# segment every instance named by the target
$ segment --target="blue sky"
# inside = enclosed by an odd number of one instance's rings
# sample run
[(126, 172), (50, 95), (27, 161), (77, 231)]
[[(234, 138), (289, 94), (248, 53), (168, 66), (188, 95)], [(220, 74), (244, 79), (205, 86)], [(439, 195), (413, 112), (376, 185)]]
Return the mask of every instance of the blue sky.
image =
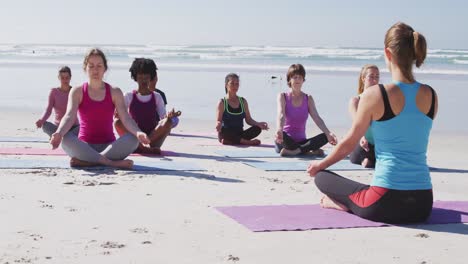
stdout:
[(411, 1), (407, 0), (377, 1), (296, 0), (298, 1), (278, 0), (263, 1), (247, 0), (226, 1), (222, 0), (194, 0), (188, 1), (178, 0), (156, 1), (144, 0), (121, 1), (115, 0), (77, 0), (73, 1), (61, 0), (17, 0), (4, 2), (0, 11), (0, 43), (115, 44), (203, 45), (251, 45), (373, 47), (382, 47), (385, 32), (392, 24), (398, 21), (406, 22), (425, 35), (428, 40), (429, 48), (443, 48), (468, 49), (468, 2), (454, 0), (438, 1)]

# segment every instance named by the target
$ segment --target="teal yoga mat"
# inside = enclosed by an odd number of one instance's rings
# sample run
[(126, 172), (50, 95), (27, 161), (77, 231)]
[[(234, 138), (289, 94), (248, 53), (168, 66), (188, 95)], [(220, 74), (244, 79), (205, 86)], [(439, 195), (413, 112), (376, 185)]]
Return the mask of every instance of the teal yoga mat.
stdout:
[(38, 143), (48, 143), (49, 141), (47, 138), (43, 137), (0, 137), (0, 142), (19, 142)]
[[(157, 159), (153, 160), (140, 160), (134, 159), (134, 164), (133, 171), (206, 171), (196, 164), (188, 162), (160, 160)], [(0, 169), (24, 169), (47, 168), (57, 168), (70, 169), (69, 163), (69, 159), (4, 159), (0, 159)], [(99, 166), (95, 167), (85, 167), (82, 169), (101, 169), (106, 168), (103, 166)]]
[(215, 153), (225, 157), (234, 158), (277, 158), (282, 157), (277, 153), (276, 153), (274, 149), (250, 149), (243, 148), (239, 149), (224, 149), (215, 151)]
[[(266, 171), (305, 171), (308, 167), (311, 161), (295, 161), (289, 162), (267, 161), (254, 161), (250, 162), (243, 162), (244, 164)], [(342, 160), (326, 169), (331, 170), (370, 170), (359, 165), (353, 164), (348, 160)]]
[[(250, 148), (244, 148), (228, 149), (216, 150), (215, 153), (225, 157), (232, 158), (290, 158), (313, 159), (320, 159), (325, 157), (311, 154), (307, 154), (292, 156), (280, 156), (280, 154), (275, 152), (274, 148), (258, 148), (252, 147)], [(327, 152), (324, 153), (327, 154)]]

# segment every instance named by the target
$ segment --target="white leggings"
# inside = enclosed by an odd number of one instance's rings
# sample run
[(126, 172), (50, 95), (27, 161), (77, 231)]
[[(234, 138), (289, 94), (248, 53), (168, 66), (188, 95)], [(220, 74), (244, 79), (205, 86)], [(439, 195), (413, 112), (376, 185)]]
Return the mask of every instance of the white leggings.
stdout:
[(83, 161), (98, 163), (98, 162), (102, 155), (111, 160), (123, 160), (136, 150), (140, 141), (132, 134), (127, 133), (120, 137), (115, 142), (104, 144), (92, 144), (81, 141), (78, 137), (79, 127), (76, 127), (67, 132), (63, 138), (62, 145), (63, 150), (71, 157), (73, 157)]

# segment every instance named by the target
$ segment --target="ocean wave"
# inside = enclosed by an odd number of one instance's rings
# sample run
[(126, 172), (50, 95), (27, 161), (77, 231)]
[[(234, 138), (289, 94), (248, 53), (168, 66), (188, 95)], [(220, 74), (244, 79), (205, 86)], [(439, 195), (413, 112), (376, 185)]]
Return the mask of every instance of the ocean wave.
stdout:
[[(232, 71), (251, 71), (255, 72), (266, 71), (283, 72), (288, 68), (289, 64), (283, 63), (272, 64), (268, 63), (261, 64), (261, 63), (254, 64), (240, 63), (223, 63), (214, 61), (209, 63), (159, 61), (157, 63), (160, 70), (183, 70)], [(0, 66), (6, 66), (15, 65), (23, 67), (24, 66), (35, 66), (39, 65), (44, 66), (52, 66), (57, 67), (61, 65), (77, 66), (81, 67), (82, 63), (82, 59), (80, 58), (65, 60), (61, 59), (46, 59), (40, 58), (32, 60), (24, 59), (0, 59)], [(332, 66), (328, 66), (311, 64), (305, 64), (304, 66), (308, 71), (325, 72), (348, 72), (356, 73), (360, 71), (361, 66), (347, 65), (340, 66), (336, 65)], [(468, 75), (468, 70), (458, 69), (436, 68), (430, 68), (426, 69), (415, 69), (415, 72), (421, 74), (433, 74), (456, 75)], [(126, 60), (113, 60), (109, 61), (109, 65), (110, 69), (114, 68), (119, 69), (128, 69), (131, 63), (131, 59)], [(460, 60), (455, 63), (464, 64), (468, 64), (468, 61), (464, 60)], [(382, 67), (381, 72), (388, 72), (388, 70)], [(133, 54), (138, 56), (142, 54)]]
[(464, 60), (454, 59), (453, 62), (457, 64), (468, 64), (468, 60)]
[[(276, 62), (282, 60), (290, 63), (298, 60), (305, 64), (308, 61), (319, 61), (327, 63), (328, 61), (332, 64), (337, 61), (355, 61), (359, 63), (366, 60), (371, 61), (383, 61), (383, 53), (381, 48), (330, 47), (308, 47), (274, 46), (240, 46), (218, 45), (119, 45), (105, 44), (107, 45), (98, 45), (110, 58), (124, 58), (147, 57), (159, 59), (195, 60), (206, 61), (246, 60), (250, 62), (259, 62), (272, 61)], [(39, 58), (68, 58), (83, 57), (87, 50), (95, 45), (78, 44), (74, 45), (36, 44), (0, 44), (0, 59), (10, 59), (15, 57), (36, 59)], [(464, 64), (455, 61), (464, 58), (468, 58), (468, 50), (438, 49), (428, 51), (428, 59), (435, 59), (438, 63), (455, 64)]]

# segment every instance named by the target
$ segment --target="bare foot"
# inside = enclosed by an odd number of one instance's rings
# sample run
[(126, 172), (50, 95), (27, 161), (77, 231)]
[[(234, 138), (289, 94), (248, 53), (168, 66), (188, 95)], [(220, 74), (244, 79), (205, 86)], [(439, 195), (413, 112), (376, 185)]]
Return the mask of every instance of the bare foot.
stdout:
[(367, 158), (366, 158), (362, 161), (361, 165), (366, 168), (373, 168), (376, 166)]
[(76, 158), (72, 157), (70, 160), (70, 166), (73, 167), (89, 167), (96, 166), (100, 165), (98, 163), (94, 163), (80, 160)]
[(339, 210), (342, 211), (349, 211), (349, 209), (345, 206), (340, 203), (337, 202), (328, 197), (329, 196), (324, 195), (321, 199), (320, 204), (322, 208), (333, 209)]
[(234, 144), (230, 141), (225, 139), (221, 139), (220, 143), (221, 141), (221, 144), (226, 145), (232, 145)]
[(132, 169), (134, 163), (133, 161), (129, 159), (124, 159), (126, 160), (117, 160), (113, 161), (111, 160), (109, 164), (106, 164), (109, 166), (118, 168), (123, 169)]
[(291, 150), (283, 148), (282, 150), (281, 148), (280, 155), (283, 156), (293, 156), (297, 155), (301, 153), (300, 149), (298, 148), (294, 150)]
[(319, 157), (324, 157), (325, 155), (324, 150), (322, 149), (316, 149), (318, 150), (314, 150), (310, 151), (310, 154), (315, 155)]
[(241, 139), (240, 142), (242, 145), (260, 145), (261, 143), (261, 141), (257, 139), (248, 140), (244, 139)]

